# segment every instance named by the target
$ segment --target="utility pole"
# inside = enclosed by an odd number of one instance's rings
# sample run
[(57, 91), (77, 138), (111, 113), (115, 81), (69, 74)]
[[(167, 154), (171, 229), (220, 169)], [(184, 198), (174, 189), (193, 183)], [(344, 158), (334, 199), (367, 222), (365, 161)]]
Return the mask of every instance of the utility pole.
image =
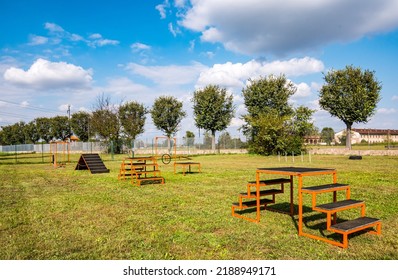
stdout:
[(71, 116), (71, 112), (70, 107), (71, 107), (68, 103), (68, 109), (67, 111), (68, 117), (69, 133), (70, 134), (69, 137), (70, 138), (72, 134), (70, 120)]

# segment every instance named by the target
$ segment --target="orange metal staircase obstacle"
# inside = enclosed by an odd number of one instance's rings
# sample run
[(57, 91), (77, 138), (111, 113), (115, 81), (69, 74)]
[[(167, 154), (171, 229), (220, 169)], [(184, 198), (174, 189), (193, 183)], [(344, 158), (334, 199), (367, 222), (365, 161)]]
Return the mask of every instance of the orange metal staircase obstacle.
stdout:
[[(267, 205), (275, 202), (275, 195), (284, 192), (284, 184), (290, 183), (290, 214), (294, 216), (293, 189), (293, 177), (298, 176), (298, 204), (299, 208), (298, 227), (298, 235), (326, 242), (330, 244), (344, 248), (348, 248), (348, 235), (359, 231), (368, 230), (368, 233), (381, 235), (381, 222), (378, 218), (365, 217), (365, 202), (360, 200), (355, 200), (350, 198), (350, 186), (346, 184), (341, 184), (337, 183), (337, 179), (336, 170), (330, 169), (302, 168), (286, 167), (284, 168), (258, 168), (256, 174), (256, 181), (247, 183), (247, 192), (239, 194), (239, 201), (232, 204), (232, 216), (240, 218), (257, 223), (260, 221), (260, 217), (261, 205), (267, 210)], [(342, 235), (342, 242), (304, 232), (303, 229), (303, 194), (310, 194), (312, 197), (312, 210), (326, 214), (326, 230)], [(329, 175), (333, 175), (333, 183), (323, 185), (307, 187), (303, 187), (303, 177), (308, 176)], [(354, 219), (337, 223), (337, 213), (351, 209), (360, 209), (360, 217)], [(317, 205), (317, 196), (327, 193), (333, 193), (333, 202)], [(236, 213), (237, 210), (244, 210), (251, 207), (256, 207), (256, 217), (255, 219)], [(260, 180), (260, 174), (276, 174), (290, 176), (289, 178), (283, 178), (264, 180)], [(337, 201), (337, 192), (345, 191), (345, 199)], [(271, 185), (281, 185), (280, 189), (263, 189)], [(272, 199), (262, 198), (264, 196), (269, 196), (272, 195)], [(253, 186), (257, 189), (254, 191), (250, 190)], [(246, 199), (255, 199), (249, 201)]]
[(131, 158), (126, 158), (122, 161), (118, 177), (119, 180), (123, 179), (123, 180), (130, 176), (132, 185), (140, 186), (142, 182), (159, 182), (163, 185), (165, 181), (163, 177), (161, 177), (161, 172), (158, 165), (156, 157), (135, 157)]

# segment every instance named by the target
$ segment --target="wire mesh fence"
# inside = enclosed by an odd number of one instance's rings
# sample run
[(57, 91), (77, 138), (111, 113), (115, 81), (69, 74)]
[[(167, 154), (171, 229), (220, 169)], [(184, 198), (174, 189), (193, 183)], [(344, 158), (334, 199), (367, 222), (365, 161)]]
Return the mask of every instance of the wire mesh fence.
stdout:
[[(213, 150), (211, 138), (200, 139), (190, 138), (173, 138), (169, 139), (163, 136), (150, 139), (138, 139), (133, 142), (128, 143), (100, 142), (67, 142), (67, 146), (62, 146), (64, 142), (55, 143), (25, 144), (0, 146), (0, 164), (17, 163), (48, 163), (54, 153), (66, 153), (70, 154), (89, 153), (100, 153), (113, 154), (117, 151), (127, 155), (162, 155), (164, 154), (189, 155), (223, 153), (247, 153), (246, 144), (238, 138), (219, 139)], [(116, 145), (121, 145), (120, 149), (115, 149)]]

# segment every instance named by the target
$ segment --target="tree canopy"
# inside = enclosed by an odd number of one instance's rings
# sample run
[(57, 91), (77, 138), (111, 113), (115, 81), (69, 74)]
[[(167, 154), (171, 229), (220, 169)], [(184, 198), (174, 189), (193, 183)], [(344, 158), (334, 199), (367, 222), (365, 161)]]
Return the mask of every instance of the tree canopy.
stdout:
[(247, 87), (242, 90), (242, 92), (244, 99), (244, 103), (250, 116), (255, 117), (262, 113), (267, 113), (267, 111), (274, 110), (281, 116), (291, 115), (293, 111), (292, 107), (288, 102), (289, 98), (296, 92), (296, 88), (292, 82), (288, 81), (284, 75), (276, 76), (271, 75), (255, 80), (250, 79)]
[(127, 138), (128, 141), (134, 141), (138, 135), (144, 132), (144, 128), (146, 117), (147, 110), (144, 105), (139, 103), (135, 101), (131, 101), (124, 104), (119, 107), (118, 115), (123, 129), (123, 132)]
[(324, 127), (321, 132), (321, 137), (322, 141), (324, 141), (327, 145), (331, 145), (332, 141), (333, 143), (335, 133), (333, 129), (333, 128), (328, 127)]
[(91, 116), (88, 112), (80, 111), (72, 114), (70, 122), (71, 128), (74, 133), (80, 140), (85, 142), (89, 140), (90, 136), (90, 129), (89, 127)]
[(231, 121), (234, 115), (233, 96), (227, 94), (226, 88), (221, 88), (216, 85), (208, 85), (203, 89), (195, 91), (192, 98), (194, 113), (194, 117), (197, 128), (201, 128), (211, 132), (213, 138), (212, 143), (212, 149), (215, 150), (215, 135), (216, 131), (221, 131), (227, 128)]
[(113, 105), (109, 97), (105, 97), (104, 95), (99, 95), (97, 99), (94, 110), (91, 117), (90, 128), (107, 143), (112, 142), (114, 149), (117, 153), (121, 151), (120, 135), (121, 127), (118, 117), (117, 110), (117, 106)]
[(347, 136), (346, 147), (351, 150), (351, 128), (354, 123), (364, 123), (368, 122), (369, 118), (374, 115), (377, 104), (380, 99), (381, 83), (377, 80), (373, 71), (368, 70), (362, 71), (361, 67), (348, 66), (341, 70), (333, 70), (324, 75), (325, 84), (322, 87), (319, 94), (319, 101), (320, 107), (339, 119), (344, 122), (347, 128)]
[(247, 122), (243, 126), (243, 131), (249, 139), (249, 151), (255, 153), (266, 155), (279, 153), (296, 154), (300, 153), (304, 143), (304, 136), (311, 132), (314, 126), (311, 121), (311, 117), (314, 111), (306, 107), (302, 106), (295, 109), (289, 104), (289, 99), (296, 91), (295, 86), (282, 75), (278, 77), (272, 75), (258, 80), (251, 80), (247, 87), (242, 91), (248, 113), (242, 117)]
[(156, 98), (152, 107), (150, 111), (153, 122), (156, 127), (160, 130), (164, 132), (167, 137), (171, 137), (178, 131), (180, 122), (186, 116), (186, 112), (182, 110), (183, 103), (179, 101), (175, 98), (171, 96), (161, 96)]

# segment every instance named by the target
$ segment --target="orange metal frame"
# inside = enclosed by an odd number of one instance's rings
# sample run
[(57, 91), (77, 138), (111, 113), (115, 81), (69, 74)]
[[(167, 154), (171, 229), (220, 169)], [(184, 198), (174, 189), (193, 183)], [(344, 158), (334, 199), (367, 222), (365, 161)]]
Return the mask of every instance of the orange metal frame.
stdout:
[[(65, 164), (70, 162), (70, 142), (60, 141), (56, 142), (50, 142), (50, 146), (51, 162), (55, 168), (65, 166)], [(58, 154), (62, 152), (62, 162), (60, 162), (58, 155)], [(62, 149), (60, 150), (58, 149), (58, 145), (62, 145)]]

